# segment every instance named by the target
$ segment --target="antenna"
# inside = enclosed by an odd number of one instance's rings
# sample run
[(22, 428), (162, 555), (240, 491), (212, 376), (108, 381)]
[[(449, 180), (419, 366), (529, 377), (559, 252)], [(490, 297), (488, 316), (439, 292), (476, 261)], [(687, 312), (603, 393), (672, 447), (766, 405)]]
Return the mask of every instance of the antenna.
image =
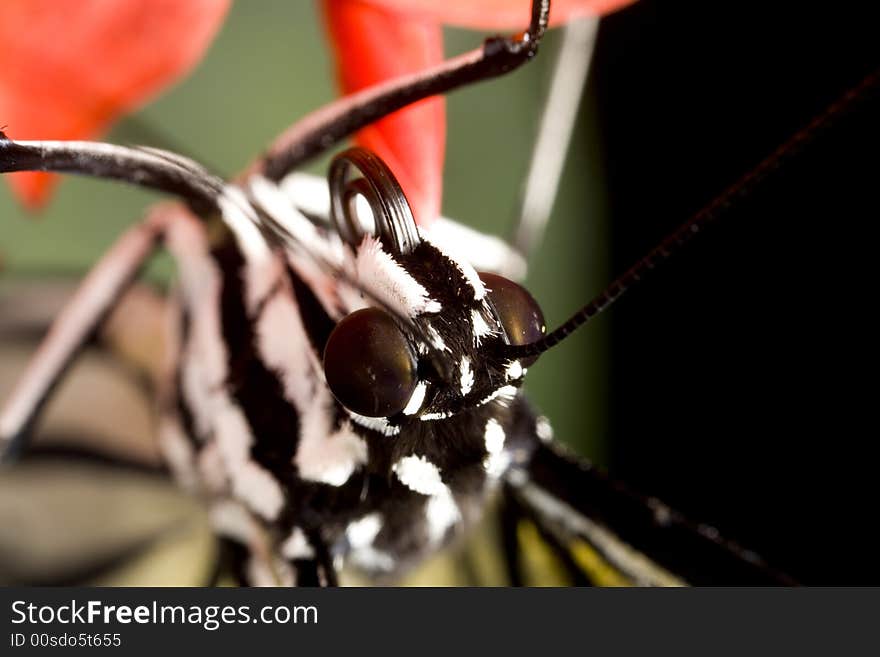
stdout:
[(606, 287), (603, 291), (556, 329), (540, 340), (532, 343), (520, 345), (504, 345), (501, 350), (504, 358), (517, 359), (539, 355), (556, 345), (607, 308), (634, 285), (690, 242), (696, 236), (717, 219), (736, 202), (750, 193), (784, 162), (792, 158), (859, 101), (864, 99), (880, 82), (880, 69), (876, 69), (868, 75), (767, 156), (760, 163), (731, 185), (712, 201), (666, 237), (650, 251)]

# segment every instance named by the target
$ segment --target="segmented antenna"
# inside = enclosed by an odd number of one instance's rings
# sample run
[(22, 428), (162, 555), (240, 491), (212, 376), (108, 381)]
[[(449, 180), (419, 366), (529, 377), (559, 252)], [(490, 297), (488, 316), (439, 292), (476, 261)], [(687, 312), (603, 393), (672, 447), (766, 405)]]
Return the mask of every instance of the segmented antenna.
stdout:
[(521, 345), (504, 345), (501, 352), (505, 358), (516, 359), (539, 355), (556, 345), (607, 308), (633, 286), (686, 245), (699, 233), (717, 219), (733, 204), (750, 193), (785, 161), (797, 154), (801, 148), (815, 139), (823, 129), (830, 127), (836, 119), (860, 100), (864, 99), (880, 82), (880, 69), (876, 69), (858, 84), (836, 100), (821, 113), (777, 148), (757, 165), (664, 239), (647, 254), (606, 287), (603, 291), (560, 326), (539, 341)]

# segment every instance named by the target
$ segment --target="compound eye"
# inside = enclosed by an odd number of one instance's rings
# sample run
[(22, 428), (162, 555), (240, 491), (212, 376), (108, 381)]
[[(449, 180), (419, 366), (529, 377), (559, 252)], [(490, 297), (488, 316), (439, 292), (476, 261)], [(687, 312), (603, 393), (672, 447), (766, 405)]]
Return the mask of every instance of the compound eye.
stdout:
[[(528, 291), (521, 286), (497, 274), (481, 272), (479, 276), (487, 289), (487, 295), (503, 328), (508, 343), (514, 345), (528, 344), (539, 340), (544, 336), (546, 329), (543, 314), (538, 304)], [(522, 358), (522, 365), (527, 367), (536, 361), (537, 357)]]
[(329, 388), (338, 401), (353, 412), (370, 417), (388, 417), (404, 410), (417, 384), (417, 364), (412, 350), (406, 338), (392, 317), (385, 311), (375, 308), (366, 308), (351, 313), (339, 322), (329, 336), (324, 353), (324, 371)]

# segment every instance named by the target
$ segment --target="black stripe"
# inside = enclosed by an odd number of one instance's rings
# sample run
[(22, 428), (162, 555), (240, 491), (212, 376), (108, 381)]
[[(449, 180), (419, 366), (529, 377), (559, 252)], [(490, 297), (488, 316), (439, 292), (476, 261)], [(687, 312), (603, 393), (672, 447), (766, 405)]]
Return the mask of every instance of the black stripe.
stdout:
[(330, 334), (337, 324), (327, 313), (321, 303), (307, 284), (292, 267), (288, 266), (287, 272), (294, 294), (298, 308), (300, 317), (309, 340), (313, 348), (321, 359), (323, 356), (323, 351)]
[(231, 577), (237, 586), (247, 586), (253, 584), (248, 580), (247, 565), (250, 558), (250, 552), (246, 546), (239, 542), (228, 537), (218, 536), (218, 555), (214, 570), (211, 575), (208, 586), (218, 586), (225, 576)]
[(242, 410), (255, 438), (250, 452), (253, 459), (276, 476), (285, 490), (296, 480), (296, 467), (293, 462), (299, 440), (299, 423), (297, 411), (284, 397), (284, 387), (278, 374), (267, 367), (261, 359), (257, 349), (254, 323), (258, 318), (248, 316), (244, 301), (245, 289), (245, 259), (232, 239), (211, 252), (223, 272), (221, 291), (221, 317), (223, 337), (228, 351), (228, 390)]
[(296, 575), (296, 585), (300, 587), (320, 587), (321, 583), (318, 570), (318, 564), (314, 560), (306, 559), (295, 559), (290, 562), (295, 571)]
[[(459, 265), (430, 243), (422, 241), (410, 254), (389, 254), (413, 279), (427, 290), (430, 297), (438, 302), (445, 308), (457, 308), (459, 313), (466, 309), (480, 308), (482, 303), (474, 299), (474, 290), (465, 277)], [(471, 340), (469, 329), (463, 339)]]
[(581, 587), (586, 587), (595, 585), (576, 562), (567, 548), (541, 521), (534, 511), (520, 504), (509, 484), (505, 484), (503, 491), (504, 496), (503, 501), (502, 514), (508, 514), (506, 518), (502, 515), (502, 522), (511, 523), (503, 528), (512, 535), (504, 537), (505, 541), (513, 540), (513, 556), (508, 551), (508, 572), (514, 585), (523, 587), (522, 572), (522, 565), (519, 553), (520, 548), (527, 550), (529, 546), (521, 543), (517, 531), (521, 523), (531, 523), (546, 546), (558, 560), (565, 572), (571, 585)]
[(176, 364), (174, 379), (175, 388), (172, 394), (174, 398), (173, 402), (177, 417), (184, 434), (191, 445), (198, 449), (207, 436), (197, 436), (196, 424), (189, 403), (185, 398), (185, 389), (183, 385), (183, 356), (188, 348), (191, 330), (191, 319), (188, 311), (181, 303), (180, 322), (180, 347), (182, 352)]

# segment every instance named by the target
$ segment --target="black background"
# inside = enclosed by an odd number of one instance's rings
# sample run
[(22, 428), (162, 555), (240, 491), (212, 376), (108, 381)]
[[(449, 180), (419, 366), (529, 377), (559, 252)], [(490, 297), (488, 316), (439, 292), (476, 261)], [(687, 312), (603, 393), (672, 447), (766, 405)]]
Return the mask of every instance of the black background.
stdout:
[[(655, 495), (763, 554), (772, 563), (807, 584), (880, 583), (876, 561), (877, 473), (874, 444), (877, 438), (876, 275), (877, 246), (871, 230), (879, 215), (880, 135), (877, 125), (879, 100), (876, 93), (726, 215), (723, 221), (617, 304), (612, 311), (611, 473), (641, 490)], [(879, 18), (870, 3), (680, 2), (645, 0), (603, 21), (592, 80), (599, 103), (610, 199), (614, 271), (620, 273), (667, 232), (691, 215), (880, 63)]]

